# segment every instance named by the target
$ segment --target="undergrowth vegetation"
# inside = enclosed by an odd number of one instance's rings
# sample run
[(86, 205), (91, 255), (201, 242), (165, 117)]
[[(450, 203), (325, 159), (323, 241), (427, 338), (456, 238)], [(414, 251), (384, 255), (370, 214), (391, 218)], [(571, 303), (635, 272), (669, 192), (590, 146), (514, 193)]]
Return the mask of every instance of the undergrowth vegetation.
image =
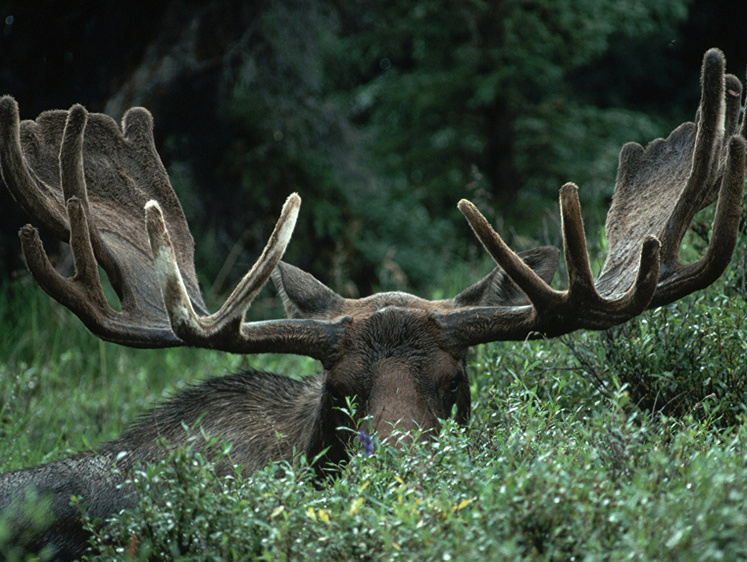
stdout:
[[(377, 443), (372, 453), (364, 433), (355, 441), (356, 455), (333, 477), (319, 483), (304, 458), (290, 464), (274, 464), (256, 473), (219, 478), (198, 450), (174, 450), (161, 464), (141, 467), (134, 480), (141, 497), (137, 506), (101, 527), (90, 521), (101, 560), (217, 560), (468, 559), (519, 560), (622, 559), (733, 560), (747, 557), (747, 387), (744, 361), (746, 304), (737, 267), (713, 287), (606, 333), (575, 333), (560, 340), (494, 344), (475, 348), (470, 357), (474, 416), (466, 429), (447, 422), (437, 442), (409, 444), (398, 450)], [(19, 282), (5, 291), (0, 307), (0, 320), (6, 336), (0, 344), (0, 472), (54, 460), (114, 438), (142, 412), (170, 393), (201, 378), (252, 367), (304, 376), (317, 368), (312, 360), (279, 356), (240, 357), (197, 350), (130, 350), (98, 342), (86, 333), (74, 317), (33, 288)], [(0, 558), (26, 559), (8, 544), (8, 527), (0, 518)], [(230, 446), (215, 439), (211, 445), (230, 458)]]

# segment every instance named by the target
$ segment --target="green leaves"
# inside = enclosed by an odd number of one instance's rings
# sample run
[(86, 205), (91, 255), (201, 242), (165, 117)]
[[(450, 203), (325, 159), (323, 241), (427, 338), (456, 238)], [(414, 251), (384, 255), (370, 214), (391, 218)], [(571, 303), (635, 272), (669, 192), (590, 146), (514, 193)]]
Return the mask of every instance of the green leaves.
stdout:
[(624, 558), (662, 559), (673, 555), (695, 559), (722, 557), (730, 560), (747, 554), (745, 502), (747, 498), (747, 433), (742, 425), (725, 434), (691, 421), (654, 420), (628, 414), (605, 401), (584, 416), (532, 398), (532, 407), (514, 409), (509, 424), (492, 415), (509, 403), (482, 404), (469, 432), (448, 421), (437, 442), (408, 444), (398, 450), (378, 445), (373, 455), (356, 454), (337, 478), (313, 486), (310, 470), (301, 458), (298, 463), (274, 465), (255, 474), (219, 478), (201, 456), (188, 451), (177, 451), (158, 467), (138, 474), (139, 506), (117, 518), (99, 535), (102, 558), (131, 556), (134, 560), (163, 557), (191, 560), (234, 559), (374, 559), (401, 560), (442, 558), (519, 559)]

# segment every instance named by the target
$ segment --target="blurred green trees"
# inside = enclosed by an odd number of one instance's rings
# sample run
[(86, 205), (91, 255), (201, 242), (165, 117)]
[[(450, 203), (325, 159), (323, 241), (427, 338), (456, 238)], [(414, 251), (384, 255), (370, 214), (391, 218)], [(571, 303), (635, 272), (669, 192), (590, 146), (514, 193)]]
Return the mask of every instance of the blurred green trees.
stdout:
[[(301, 222), (287, 258), (351, 295), (378, 288), (422, 288), (447, 273), (453, 263), (480, 256), (454, 206), (461, 197), (473, 198), (498, 221), (526, 236), (514, 240), (519, 246), (537, 244), (542, 217), (554, 217), (552, 202), (564, 181), (577, 181), (591, 217), (597, 216), (612, 192), (618, 149), (627, 141), (645, 142), (666, 133), (671, 122), (684, 119), (681, 106), (659, 102), (652, 107), (640, 88), (676, 90), (661, 77), (673, 73), (666, 50), (678, 39), (677, 25), (687, 16), (688, 0), (654, 4), (642, 0), (602, 3), (593, 0), (529, 1), (386, 0), (375, 4), (359, 1), (331, 5), (323, 2), (266, 3), (256, 26), (253, 44), (243, 52), (226, 107), (237, 133), (223, 161), (224, 173), (238, 189), (220, 204), (220, 215), (227, 224), (242, 224), (248, 208), (268, 222), (290, 191), (299, 191), (304, 199)], [(697, 75), (692, 75), (687, 88), (698, 89)], [(626, 65), (609, 64), (622, 58)]]

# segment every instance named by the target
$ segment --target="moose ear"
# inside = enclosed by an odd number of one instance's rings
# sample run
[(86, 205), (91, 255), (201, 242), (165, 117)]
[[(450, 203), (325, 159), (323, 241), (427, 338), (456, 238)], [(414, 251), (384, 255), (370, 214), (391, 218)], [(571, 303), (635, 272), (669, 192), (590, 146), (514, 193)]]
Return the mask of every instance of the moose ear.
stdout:
[[(500, 267), (496, 267), (493, 271), (476, 283), (464, 290), (453, 299), (454, 305), (458, 307), (473, 306), (518, 306), (530, 303), (524, 294)], [(546, 282), (550, 283), (558, 266), (559, 252), (556, 247), (546, 246), (525, 251), (518, 254), (529, 267)]]
[(296, 267), (280, 261), (272, 274), (272, 280), (282, 299), (288, 318), (305, 319), (330, 320), (342, 314), (344, 299), (310, 274)]

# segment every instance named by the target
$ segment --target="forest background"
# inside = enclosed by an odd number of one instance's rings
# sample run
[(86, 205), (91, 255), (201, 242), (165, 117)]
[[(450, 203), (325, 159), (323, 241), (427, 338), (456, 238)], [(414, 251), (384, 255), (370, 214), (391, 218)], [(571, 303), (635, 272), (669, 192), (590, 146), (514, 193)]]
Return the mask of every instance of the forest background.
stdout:
[[(0, 3), (0, 93), (16, 97), (23, 119), (77, 103), (119, 119), (129, 106), (142, 105), (154, 112), (157, 145), (197, 240), (197, 269), (210, 295), (224, 294), (258, 254), (285, 197), (296, 190), (305, 202), (287, 260), (309, 271), (347, 296), (365, 295), (376, 290), (406, 289), (430, 296), (448, 286), (453, 271), (471, 263), (485, 271), (482, 255), (455, 205), (464, 196), (476, 202), (517, 250), (542, 244), (560, 244), (556, 198), (559, 187), (568, 180), (578, 183), (590, 238), (601, 238), (605, 210), (611, 198), (619, 149), (627, 141), (646, 143), (692, 117), (698, 102), (700, 61), (707, 47), (718, 46), (726, 53), (730, 71), (742, 77), (747, 66), (747, 45), (734, 22), (747, 21), (747, 4), (725, 0), (616, 1), (580, 0), (384, 0), (379, 2), (302, 0), (268, 1), (151, 2), (6, 0)], [(0, 279), (7, 279), (23, 268), (15, 231), (26, 221), (5, 190), (0, 190)]]

